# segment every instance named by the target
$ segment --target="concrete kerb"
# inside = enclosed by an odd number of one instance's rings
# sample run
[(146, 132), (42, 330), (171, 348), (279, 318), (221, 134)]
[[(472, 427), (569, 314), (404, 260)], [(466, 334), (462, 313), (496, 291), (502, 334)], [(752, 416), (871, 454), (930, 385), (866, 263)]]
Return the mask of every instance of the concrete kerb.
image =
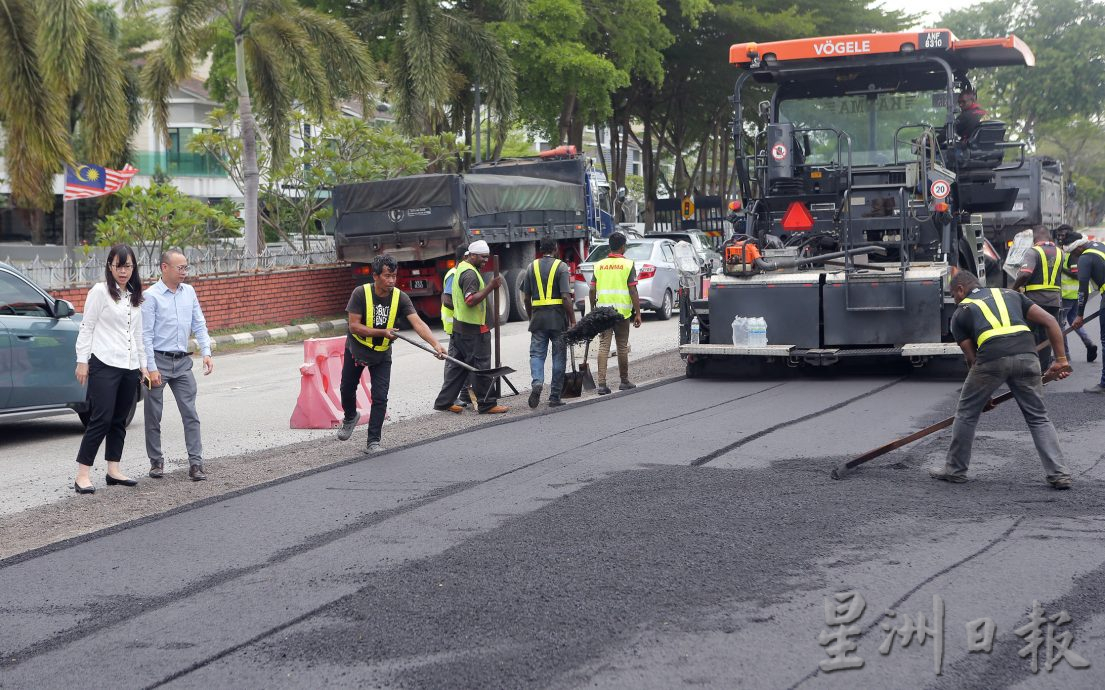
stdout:
[[(286, 339), (296, 336), (314, 336), (322, 334), (341, 335), (346, 332), (347, 321), (343, 319), (336, 319), (322, 322), (298, 325), (250, 332), (245, 332), (219, 336), (211, 338), (211, 347), (213, 352), (217, 351), (219, 346), (267, 343)], [(198, 343), (193, 339), (189, 342), (194, 351), (200, 351)]]

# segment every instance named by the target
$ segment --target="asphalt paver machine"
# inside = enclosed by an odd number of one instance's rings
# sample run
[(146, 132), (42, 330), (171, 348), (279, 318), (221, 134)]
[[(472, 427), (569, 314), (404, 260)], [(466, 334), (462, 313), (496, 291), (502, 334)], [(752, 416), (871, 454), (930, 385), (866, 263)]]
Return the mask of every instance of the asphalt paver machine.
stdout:
[[(723, 272), (712, 276), (707, 294), (681, 310), (681, 351), (693, 376), (710, 357), (769, 361), (796, 366), (826, 366), (848, 357), (904, 357), (916, 365), (960, 353), (948, 334), (954, 304), (947, 285), (957, 269), (984, 276), (987, 247), (979, 214), (1012, 209), (1018, 190), (995, 185), (995, 172), (1023, 164), (1024, 145), (1006, 141), (1006, 125), (986, 118), (968, 137), (956, 133), (957, 92), (969, 86), (972, 69), (1034, 65), (1033, 53), (1018, 37), (961, 41), (948, 30), (842, 36), (732, 45), (729, 61), (741, 70), (731, 101), (741, 207), (733, 217), (735, 235), (725, 247)], [(767, 342), (750, 345), (732, 332), (735, 317), (762, 318), (767, 322)], [(745, 104), (759, 102), (754, 110), (757, 122), (748, 122)]]

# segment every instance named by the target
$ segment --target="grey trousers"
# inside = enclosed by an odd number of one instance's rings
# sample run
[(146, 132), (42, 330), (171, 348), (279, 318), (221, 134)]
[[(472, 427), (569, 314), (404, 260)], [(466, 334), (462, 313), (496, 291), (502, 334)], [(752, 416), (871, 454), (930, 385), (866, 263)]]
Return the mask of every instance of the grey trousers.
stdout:
[(1056, 430), (1049, 419), (1042, 397), (1042, 384), (1039, 360), (1035, 353), (1023, 353), (972, 366), (962, 388), (953, 428), (953, 438), (947, 455), (945, 473), (965, 476), (970, 462), (973, 442), (979, 416), (995, 391), (1003, 384), (1008, 385), (1025, 418), (1048, 479), (1070, 478), (1069, 470), (1064, 466)]
[(163, 380), (163, 384), (147, 391), (144, 406), (145, 441), (148, 458), (152, 464), (164, 464), (161, 440), (161, 423), (164, 405), (164, 392), (166, 387), (171, 388), (182, 418), (189, 465), (202, 465), (203, 457), (200, 422), (195, 404), (197, 393), (197, 385), (192, 372), (193, 364), (191, 356), (176, 359), (155, 353), (155, 362)]

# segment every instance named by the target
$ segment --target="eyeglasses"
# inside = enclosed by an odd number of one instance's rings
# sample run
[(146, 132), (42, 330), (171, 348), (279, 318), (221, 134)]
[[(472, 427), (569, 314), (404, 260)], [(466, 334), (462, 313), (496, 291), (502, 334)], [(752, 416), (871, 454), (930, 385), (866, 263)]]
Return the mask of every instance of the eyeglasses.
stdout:
[(187, 263), (183, 265), (173, 266), (176, 270), (181, 271), (187, 271), (191, 268), (190, 267)]

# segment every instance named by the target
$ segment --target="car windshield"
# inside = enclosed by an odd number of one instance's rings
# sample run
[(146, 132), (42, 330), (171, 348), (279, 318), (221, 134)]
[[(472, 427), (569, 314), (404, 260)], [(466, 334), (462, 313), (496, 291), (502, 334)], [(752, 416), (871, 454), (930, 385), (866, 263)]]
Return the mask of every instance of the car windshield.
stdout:
[[(838, 151), (837, 135), (830, 128), (841, 130), (851, 139), (853, 165), (881, 165), (893, 163), (895, 156), (895, 137), (906, 142), (919, 136), (923, 128), (914, 126), (898, 132), (899, 128), (915, 125), (927, 125), (938, 129), (944, 123), (947, 111), (945, 105), (946, 91), (920, 91), (916, 92), (864, 94), (835, 97), (791, 99), (781, 101), (779, 105), (779, 121), (795, 125), (797, 145), (805, 148), (807, 136), (809, 150), (805, 162), (810, 165), (847, 164), (848, 140), (841, 138)], [(903, 144), (898, 143), (899, 160), (903, 155)], [(904, 146), (908, 153), (908, 142)]]
[[(625, 257), (633, 260), (646, 260), (650, 258), (652, 253), (652, 243), (637, 242), (628, 242), (624, 254)], [(609, 244), (605, 244), (594, 248), (586, 261), (593, 263), (601, 260), (607, 257), (610, 253)]]

